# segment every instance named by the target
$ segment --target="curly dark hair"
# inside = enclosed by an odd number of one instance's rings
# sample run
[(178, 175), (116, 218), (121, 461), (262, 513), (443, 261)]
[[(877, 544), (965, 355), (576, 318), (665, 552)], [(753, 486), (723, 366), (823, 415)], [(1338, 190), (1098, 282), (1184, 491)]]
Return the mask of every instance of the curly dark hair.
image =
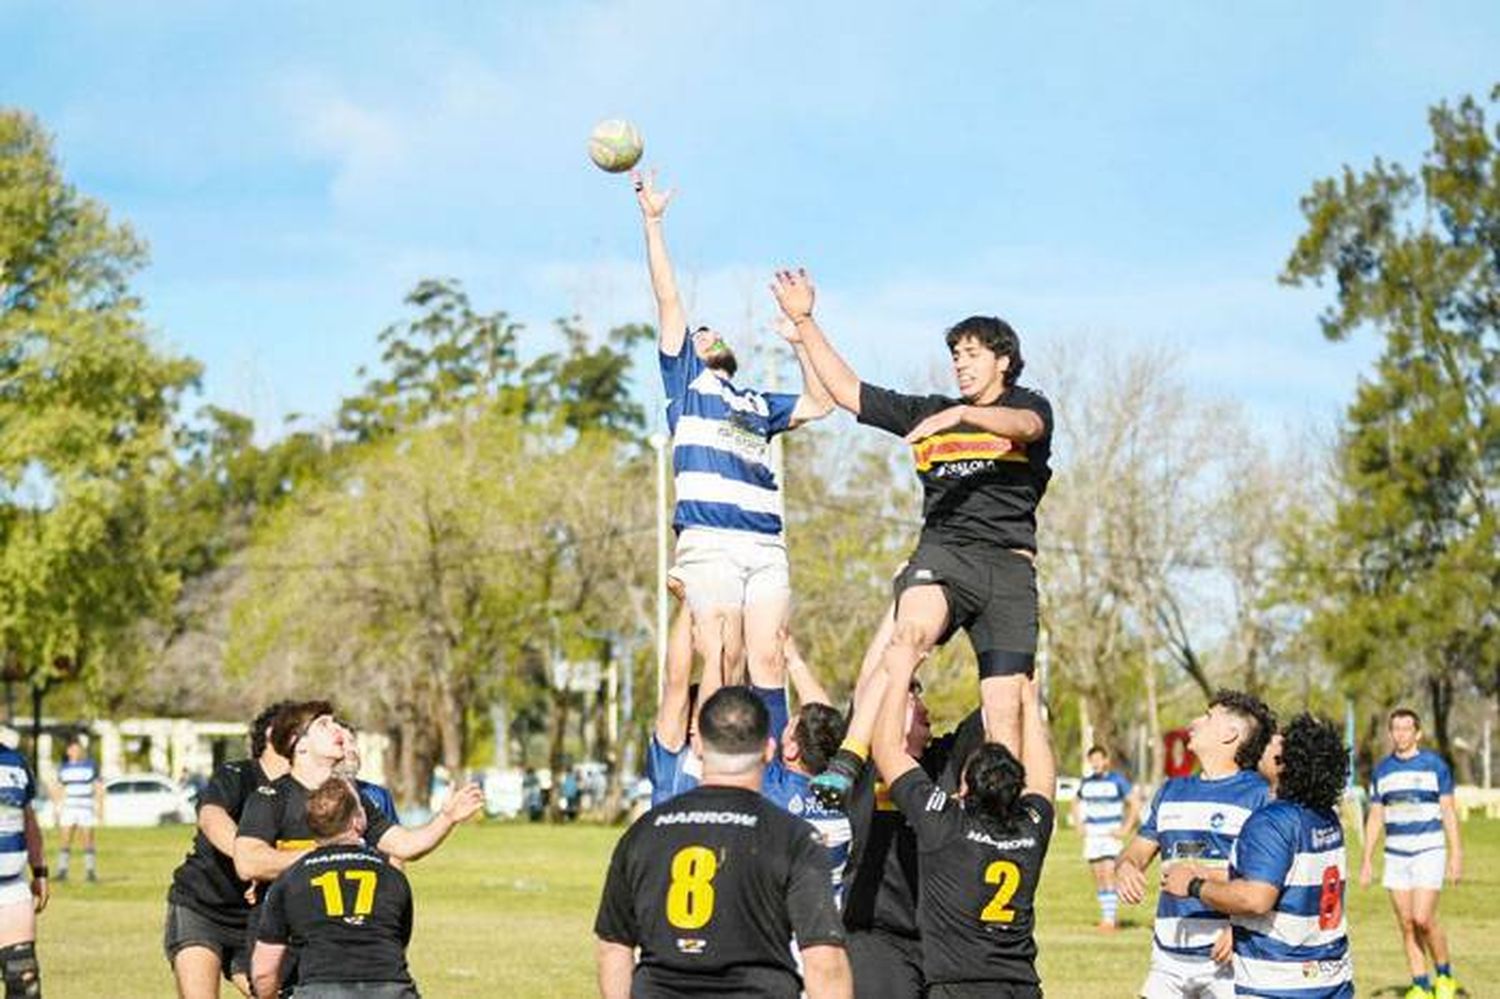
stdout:
[(269, 731), (278, 715), (284, 710), (292, 706), (295, 702), (288, 700), (281, 700), (267, 706), (250, 721), (248, 728), (251, 759), (258, 759), (266, 749), (269, 738)]
[(1275, 714), (1262, 700), (1246, 692), (1220, 689), (1213, 695), (1208, 704), (1209, 708), (1220, 707), (1247, 723), (1248, 732), (1236, 751), (1235, 762), (1241, 770), (1255, 771), (1267, 745), (1277, 730), (1277, 719)]
[(1283, 732), (1282, 769), (1277, 792), (1279, 798), (1314, 810), (1330, 810), (1337, 805), (1345, 789), (1349, 772), (1348, 754), (1338, 725), (1334, 721), (1303, 712), (1292, 719)]
[(279, 754), (288, 760), (293, 758), (295, 747), (313, 721), (322, 716), (336, 714), (331, 702), (324, 700), (309, 700), (291, 704), (277, 714), (273, 722), (270, 737), (270, 745)]
[(1019, 378), (1024, 366), (1018, 335), (1008, 323), (998, 317), (984, 316), (971, 316), (959, 322), (946, 331), (945, 342), (951, 352), (962, 340), (973, 339), (997, 355), (1010, 357), (1010, 363), (1003, 377), (1005, 386), (1013, 385)]
[(1025, 767), (1007, 747), (1000, 743), (986, 742), (972, 753), (964, 767), (964, 779), (967, 789), (964, 805), (970, 814), (999, 829), (1008, 829), (1014, 826), (1019, 817), (1018, 802), (1025, 788)]
[(808, 703), (799, 708), (794, 735), (801, 752), (802, 765), (813, 775), (822, 773), (838, 750), (847, 730), (847, 723), (844, 715), (829, 705), (819, 703)]

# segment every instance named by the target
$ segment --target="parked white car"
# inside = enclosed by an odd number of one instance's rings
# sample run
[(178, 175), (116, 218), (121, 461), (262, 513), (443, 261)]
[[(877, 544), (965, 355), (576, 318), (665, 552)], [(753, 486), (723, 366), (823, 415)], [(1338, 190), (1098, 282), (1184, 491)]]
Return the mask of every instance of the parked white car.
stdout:
[(105, 792), (103, 824), (109, 826), (152, 826), (175, 823), (193, 823), (196, 819), (191, 793), (164, 775), (153, 773), (133, 773), (107, 779), (104, 786)]

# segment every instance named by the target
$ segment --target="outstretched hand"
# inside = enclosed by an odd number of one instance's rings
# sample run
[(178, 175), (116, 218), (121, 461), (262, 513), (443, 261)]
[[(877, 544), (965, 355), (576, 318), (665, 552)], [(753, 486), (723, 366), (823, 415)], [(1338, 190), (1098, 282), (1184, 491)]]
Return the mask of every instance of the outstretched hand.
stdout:
[(959, 425), (963, 422), (964, 405), (956, 405), (929, 416), (916, 425), (905, 437), (906, 442), (913, 444)]
[(811, 317), (815, 301), (815, 286), (805, 270), (800, 268), (795, 271), (787, 270), (780, 270), (775, 273), (775, 278), (770, 288), (785, 317), (793, 322)]
[(638, 170), (633, 170), (630, 175), (639, 205), (645, 220), (661, 219), (674, 193), (671, 189), (660, 191), (656, 190), (656, 170), (644, 174)]
[(462, 823), (475, 814), (484, 806), (484, 795), (478, 783), (469, 783), (452, 793), (442, 807), (442, 812), (455, 824)]

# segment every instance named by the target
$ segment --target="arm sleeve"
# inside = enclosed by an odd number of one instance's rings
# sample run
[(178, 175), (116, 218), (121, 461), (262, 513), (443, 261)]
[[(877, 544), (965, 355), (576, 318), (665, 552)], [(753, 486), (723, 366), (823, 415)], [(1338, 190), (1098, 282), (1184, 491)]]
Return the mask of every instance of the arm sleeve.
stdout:
[(237, 818), (244, 809), (245, 801), (244, 778), (243, 769), (233, 762), (225, 762), (215, 770), (210, 780), (200, 793), (197, 802), (197, 809), (201, 810), (205, 805), (215, 805), (222, 808), (232, 817)]
[(1114, 775), (1115, 781), (1122, 799), (1129, 796), (1132, 790), (1132, 785), (1129, 779), (1118, 773)]
[(361, 801), (366, 813), (367, 825), (364, 836), (365, 843), (375, 846), (380, 840), (395, 824), (369, 792), (362, 789), (360, 793)]
[(860, 411), (857, 418), (859, 423), (885, 430), (899, 436), (904, 436), (924, 418), (950, 405), (950, 400), (935, 396), (916, 396), (903, 394), (862, 382), (860, 386)]
[(257, 940), (268, 943), (281, 944), (288, 942), (289, 933), (286, 915), (285, 882), (283, 877), (272, 884), (264, 900), (263, 909), (256, 931)]
[(1162, 785), (1153, 796), (1142, 818), (1137, 834), (1153, 841), (1158, 841), (1159, 837), (1156, 824), (1156, 819), (1166, 785)]
[(1454, 791), (1454, 781), (1452, 771), (1446, 762), (1439, 757), (1437, 761), (1437, 773), (1440, 796), (1445, 795), (1452, 795)]
[(252, 792), (247, 798), (238, 823), (237, 836), (258, 839), (272, 845), (276, 844), (278, 827), (278, 809), (279, 795)]
[(1019, 803), (1023, 809), (1024, 821), (1029, 822), (1038, 832), (1040, 838), (1044, 841), (1049, 840), (1055, 826), (1055, 807), (1046, 797), (1036, 794), (1027, 794), (1020, 798)]
[(889, 788), (891, 798), (897, 805), (916, 834), (919, 850), (931, 850), (942, 846), (957, 829), (960, 804), (957, 799), (940, 789), (920, 767), (915, 767), (898, 778)]
[(800, 827), (792, 848), (791, 865), (786, 899), (789, 918), (799, 946), (842, 945), (844, 940), (842, 921), (834, 898), (828, 852), (815, 830), (803, 823), (797, 823)]
[(1010, 394), (1012, 398), (1004, 399), (1001, 404), (1011, 408), (1028, 410), (1034, 412), (1041, 418), (1044, 427), (1043, 438), (1050, 438), (1053, 432), (1054, 420), (1050, 401), (1042, 394), (1026, 389), (1020, 389)]
[(628, 870), (628, 845), (631, 837), (628, 832), (617, 843), (603, 890), (594, 928), (595, 935), (600, 939), (632, 947), (636, 945), (639, 937)]
[(768, 415), (769, 431), (773, 435), (783, 432), (789, 429), (793, 412), (801, 396), (797, 394), (773, 393), (766, 393), (762, 395), (768, 407)]
[(691, 331), (687, 331), (681, 350), (675, 355), (659, 351), (659, 362), (665, 395), (669, 404), (681, 400), (687, 391), (687, 387), (704, 366), (693, 347)]
[(413, 930), (414, 910), (413, 898), (409, 881), (402, 872), (396, 871), (400, 876), (405, 889), (404, 901), (401, 918), (400, 927), (401, 938), (404, 946), (409, 946)]
[(1295, 852), (1290, 830), (1270, 813), (1262, 811), (1250, 815), (1234, 845), (1230, 876), (1278, 886), (1283, 886)]

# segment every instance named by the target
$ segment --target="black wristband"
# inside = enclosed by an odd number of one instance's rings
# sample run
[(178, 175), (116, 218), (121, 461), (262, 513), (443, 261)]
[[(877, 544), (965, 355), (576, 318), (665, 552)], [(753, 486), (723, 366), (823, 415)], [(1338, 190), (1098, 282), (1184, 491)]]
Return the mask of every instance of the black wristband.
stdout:
[(46, 864), (30, 866), (33, 879), (44, 879), (48, 878), (49, 874), (48, 868)]
[(1194, 877), (1189, 880), (1187, 887), (1187, 895), (1192, 898), (1201, 900), (1201, 892), (1206, 879), (1199, 877)]

